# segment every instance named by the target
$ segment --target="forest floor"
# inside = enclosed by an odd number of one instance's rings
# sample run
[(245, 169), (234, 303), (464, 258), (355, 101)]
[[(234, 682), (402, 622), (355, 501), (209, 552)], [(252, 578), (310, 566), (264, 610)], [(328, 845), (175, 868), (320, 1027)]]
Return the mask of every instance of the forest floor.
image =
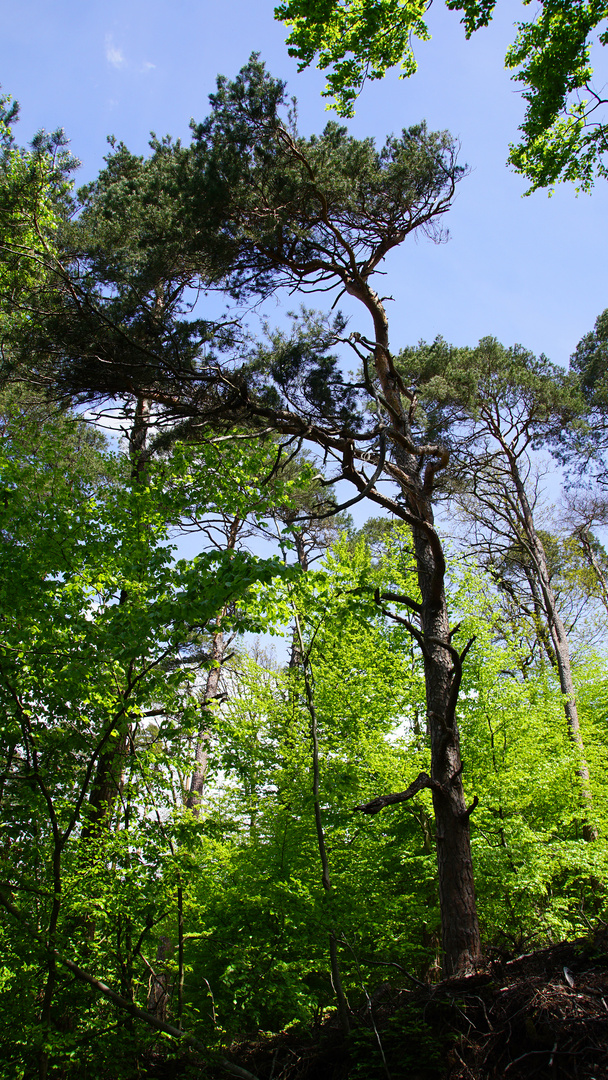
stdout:
[(486, 969), (468, 977), (447, 979), (429, 986), (409, 979), (410, 986), (384, 983), (355, 1018), (350, 1035), (344, 1036), (329, 1015), (314, 1037), (292, 1030), (276, 1035), (239, 1040), (230, 1047), (229, 1059), (260, 1080), (503, 1080), (608, 1080), (608, 931), (600, 935), (542, 949), (508, 962), (491, 962)]

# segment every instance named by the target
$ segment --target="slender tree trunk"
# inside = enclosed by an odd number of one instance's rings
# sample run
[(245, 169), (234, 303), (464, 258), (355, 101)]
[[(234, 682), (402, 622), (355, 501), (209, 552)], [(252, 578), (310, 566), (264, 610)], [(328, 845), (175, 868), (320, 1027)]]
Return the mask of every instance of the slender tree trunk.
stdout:
[[(205, 725), (199, 732), (196, 746), (195, 761), (186, 803), (187, 808), (191, 810), (195, 818), (200, 818), (201, 806), (208, 770), (208, 750), (210, 735), (209, 727)], [(224, 635), (220, 629), (213, 634), (212, 640), (211, 659), (214, 666), (209, 669), (205, 686), (203, 709), (217, 694), (225, 648)]]
[(523, 567), (533, 601), (534, 613), (534, 626), (537, 638), (545, 652), (550, 664), (553, 669), (558, 670), (558, 660), (547, 625), (545, 605), (539, 588), (538, 577), (534, 572), (534, 568), (527, 565)]
[[(322, 874), (322, 885), (329, 900), (333, 892), (322, 817), (320, 798), (320, 770), (317, 717), (310, 671), (310, 656), (305, 651), (298, 614), (295, 613), (295, 630), (302, 659), (301, 665), (305, 683), (306, 701), (310, 719), (310, 730), (312, 746), (313, 795), (315, 824)], [(338, 1016), (342, 1030), (347, 1034), (350, 1029), (349, 1007), (342, 983), (337, 944), (336, 929), (332, 926), (329, 936), (329, 949), (332, 986), (336, 995)]]
[[(289, 669), (296, 669), (302, 666), (305, 658), (302, 650), (301, 639), (296, 621), (294, 625), (291, 644), (290, 657), (288, 665)], [(305, 543), (301, 532), (296, 532), (294, 535), (296, 553), (299, 565), (304, 572), (308, 571), (309, 565)]]
[[(51, 1010), (57, 978), (57, 966), (55, 952), (57, 943), (56, 939), (61, 903), (61, 868), (62, 846), (59, 835), (54, 827), (53, 870), (53, 878), (54, 894), (49, 923), (48, 932), (47, 976), (45, 986), (41, 1014), (41, 1022), (42, 1028), (49, 1040), (51, 1035)], [(39, 1057), (39, 1080), (47, 1080), (50, 1057), (48, 1049), (41, 1049)]]
[[(129, 736), (129, 721), (127, 713), (118, 738), (109, 740), (105, 748), (99, 755), (89, 798), (87, 819), (82, 830), (82, 837), (85, 842), (102, 829), (110, 822), (117, 797), (120, 789)], [(147, 480), (147, 437), (150, 420), (150, 406), (148, 400), (140, 396), (137, 400), (133, 423), (129, 438), (129, 452), (131, 464), (131, 481), (134, 486), (145, 484)], [(129, 601), (126, 591), (122, 589), (119, 602), (122, 606)]]
[(595, 575), (598, 583), (601, 599), (607, 614), (608, 612), (608, 582), (592, 545), (590, 536), (589, 529), (585, 527), (581, 527), (577, 529), (575, 534), (578, 538), (588, 563)]
[[(195, 762), (191, 779), (190, 788), (186, 801), (187, 808), (191, 810), (196, 818), (200, 818), (200, 805), (202, 801), (208, 770), (208, 749), (210, 733), (206, 722), (198, 734), (195, 756)], [(203, 711), (207, 704), (215, 698), (217, 694), (226, 647), (225, 637), (221, 628), (221, 620), (225, 613), (224, 609), (218, 617), (217, 628), (212, 638), (211, 659), (212, 664), (207, 675), (203, 705)], [(227, 539), (226, 550), (231, 551), (235, 548), (242, 521), (238, 513), (231, 521)]]
[(509, 453), (509, 464), (521, 511), (523, 527), (542, 595), (544, 610), (554, 651), (561, 691), (564, 697), (564, 710), (569, 735), (577, 753), (577, 769), (585, 818), (583, 825), (583, 836), (587, 841), (597, 840), (598, 833), (591, 820), (593, 812), (593, 800), (590, 783), (590, 776), (579, 720), (574, 683), (572, 673), (568, 638), (551, 585), (549, 569), (543, 544), (536, 531), (532, 512), (515, 456)]
[(183, 889), (180, 883), (177, 890), (177, 913), (178, 935), (178, 961), (177, 984), (177, 1012), (178, 1026), (181, 1031), (182, 1024), (184, 993), (184, 980), (185, 976), (184, 959), (184, 914)]

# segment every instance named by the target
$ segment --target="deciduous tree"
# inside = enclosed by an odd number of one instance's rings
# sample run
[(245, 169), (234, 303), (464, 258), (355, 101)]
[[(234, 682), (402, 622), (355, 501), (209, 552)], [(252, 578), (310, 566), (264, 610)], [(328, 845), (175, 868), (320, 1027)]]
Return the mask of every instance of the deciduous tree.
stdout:
[[(506, 67), (515, 71), (513, 78), (523, 89), (523, 97), (527, 104), (520, 143), (511, 147), (510, 161), (531, 183), (531, 190), (552, 186), (559, 181), (571, 181), (588, 191), (596, 177), (608, 176), (608, 129), (601, 110), (607, 105), (604, 90), (592, 86), (593, 69), (590, 58), (592, 45), (606, 45), (608, 8), (605, 0), (541, 0), (533, 19), (517, 23), (517, 36), (505, 55)], [(429, 40), (432, 19), (426, 20), (430, 5), (424, 0), (285, 0), (274, 9), (277, 18), (287, 23), (289, 52), (299, 59), (301, 70), (317, 59), (320, 69), (329, 70), (325, 95), (333, 99), (340, 115), (352, 116), (354, 103), (366, 80), (382, 78), (389, 68), (399, 65), (404, 78), (413, 74), (417, 67), (413, 42)], [(448, 9), (463, 12), (461, 20), (467, 37), (490, 23), (497, 0), (445, 0)]]

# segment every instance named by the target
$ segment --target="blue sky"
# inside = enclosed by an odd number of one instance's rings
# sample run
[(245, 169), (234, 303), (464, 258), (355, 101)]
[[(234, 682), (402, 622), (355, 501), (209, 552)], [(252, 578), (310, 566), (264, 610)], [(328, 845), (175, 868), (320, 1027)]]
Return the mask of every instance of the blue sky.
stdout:
[[(501, 0), (492, 26), (467, 43), (457, 17), (436, 1), (428, 16), (433, 40), (417, 47), (420, 69), (415, 78), (400, 82), (395, 74), (366, 87), (349, 128), (355, 136), (383, 136), (425, 118), (432, 128), (448, 128), (462, 142), (461, 160), (471, 167), (446, 222), (452, 239), (441, 246), (412, 238), (387, 262), (386, 292), (396, 298), (390, 309), (393, 348), (441, 335), (457, 344), (472, 344), (489, 333), (508, 344), (518, 342), (563, 364), (608, 301), (606, 285), (605, 228), (608, 206), (608, 186), (600, 181), (593, 194), (576, 197), (572, 187), (561, 186), (551, 199), (544, 192), (522, 199), (526, 184), (506, 167), (507, 148), (523, 115), (523, 103), (503, 64), (504, 50), (514, 35), (513, 22), (531, 13), (514, 0)], [(64, 127), (82, 164), (81, 181), (91, 178), (101, 166), (108, 134), (114, 134), (136, 152), (145, 152), (149, 130), (187, 138), (189, 117), (203, 118), (217, 72), (232, 77), (255, 49), (261, 53), (272, 73), (287, 80), (289, 91), (298, 97), (301, 130), (307, 134), (321, 130), (329, 117), (320, 94), (324, 77), (315, 70), (300, 74), (285, 50), (285, 29), (273, 20), (273, 0), (224, 0), (222, 4), (189, 0), (23, 0), (9, 7), (5, 0), (0, 75), (2, 86), (22, 103), (19, 139), (24, 142), (39, 128)]]

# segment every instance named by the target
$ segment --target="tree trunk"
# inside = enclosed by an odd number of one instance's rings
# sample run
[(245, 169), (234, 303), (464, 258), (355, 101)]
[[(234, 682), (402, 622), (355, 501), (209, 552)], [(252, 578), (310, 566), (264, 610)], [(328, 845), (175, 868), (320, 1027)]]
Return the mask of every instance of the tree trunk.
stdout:
[[(322, 873), (321, 877), (323, 889), (330, 900), (333, 896), (333, 889), (323, 823), (320, 798), (320, 768), (317, 718), (311, 674), (310, 650), (305, 651), (298, 613), (295, 610), (295, 632), (298, 639), (300, 655), (302, 656), (301, 666), (305, 684), (306, 704), (310, 719), (310, 730), (312, 750), (313, 800), (316, 835)], [(344, 990), (341, 975), (337, 943), (336, 927), (332, 925), (329, 936), (329, 945), (331, 980), (336, 997), (338, 1018), (343, 1032), (348, 1033), (350, 1029), (349, 1006)]]
[[(109, 824), (120, 788), (128, 744), (130, 726), (127, 712), (123, 717), (123, 721), (117, 738), (106, 739), (106, 744), (98, 758), (89, 798), (87, 819), (82, 830), (82, 840), (87, 840)], [(147, 480), (147, 437), (150, 420), (150, 403), (142, 396), (137, 398), (133, 423), (129, 437), (129, 453), (131, 465), (131, 481), (134, 486), (144, 485)], [(124, 606), (128, 601), (127, 592), (123, 589), (120, 595), (119, 603)]]
[[(200, 806), (204, 791), (208, 769), (208, 749), (210, 733), (206, 723), (199, 731), (197, 741), (194, 766), (186, 805), (197, 819), (200, 817)], [(220, 677), (226, 649), (224, 634), (221, 628), (221, 620), (225, 613), (225, 609), (220, 612), (217, 621), (217, 628), (212, 637), (211, 660), (213, 666), (208, 671), (203, 704), (203, 708), (217, 696)], [(226, 550), (234, 550), (242, 520), (237, 513), (230, 523), (227, 536)]]
[[(374, 323), (373, 359), (377, 381), (381, 388), (386, 412), (390, 420), (389, 437), (393, 445), (393, 477), (401, 487), (402, 503), (390, 505), (412, 528), (421, 604), (411, 604), (419, 614), (421, 633), (411, 628), (423, 652), (425, 677), (427, 725), (431, 751), (431, 781), (436, 830), (437, 865), (445, 975), (473, 970), (481, 961), (481, 942), (474, 887), (469, 819), (464, 797), (459, 736), (455, 713), (462, 672), (462, 658), (451, 644), (444, 585), (445, 561), (440, 540), (435, 530), (432, 503), (435, 474), (447, 464), (450, 456), (442, 446), (423, 448), (413, 442), (411, 424), (415, 395), (407, 392), (395, 368), (389, 345), (387, 316), (381, 300), (365, 281), (359, 279), (346, 288), (366, 305)], [(382, 504), (382, 498), (374, 488), (376, 500)]]
[(593, 803), (588, 765), (586, 760), (584, 743), (580, 728), (567, 634), (557, 604), (550, 580), (550, 575), (544, 547), (535, 527), (532, 513), (516, 458), (513, 454), (509, 454), (509, 463), (521, 510), (521, 519), (543, 599), (543, 604), (555, 656), (561, 691), (564, 697), (564, 710), (569, 735), (577, 753), (577, 770), (585, 819), (583, 823), (583, 836), (587, 841), (597, 840), (597, 830), (592, 823)]
[[(305, 658), (301, 646), (301, 640), (296, 623), (294, 625), (292, 636), (290, 655), (288, 666), (289, 670), (296, 670), (303, 666)], [(308, 558), (305, 543), (301, 532), (295, 531), (294, 536), (295, 548), (298, 562), (302, 570), (306, 572), (309, 568)]]
[(575, 534), (578, 538), (588, 563), (596, 577), (598, 584), (602, 602), (607, 614), (608, 612), (608, 583), (603, 570), (591, 543), (591, 537), (589, 529), (583, 526), (576, 529)]
[(460, 674), (459, 665), (450, 649), (448, 615), (443, 586), (443, 573), (439, 585), (435, 555), (425, 531), (414, 526), (413, 533), (418, 569), (418, 580), (422, 596), (421, 625), (425, 644), (424, 661), (428, 730), (431, 747), (431, 775), (436, 831), (436, 845), (445, 975), (474, 969), (481, 962), (481, 944), (475, 897), (469, 821), (463, 790), (459, 735), (455, 711)]
[(159, 1020), (166, 1022), (171, 990), (171, 976), (167, 966), (167, 962), (171, 954), (173, 946), (170, 938), (161, 935), (157, 946), (156, 963), (162, 967), (157, 972), (148, 965), (150, 973), (146, 1006), (148, 1012)]
[(537, 638), (547, 657), (552, 668), (558, 671), (558, 662), (550, 632), (546, 624), (546, 614), (545, 605), (539, 588), (538, 577), (533, 567), (526, 565), (524, 571), (533, 601), (533, 615), (534, 627)]
[[(192, 811), (195, 818), (199, 818), (208, 769), (208, 748), (210, 736), (209, 728), (205, 726), (199, 731), (196, 748), (194, 767), (186, 803), (187, 808)], [(203, 709), (217, 694), (225, 648), (223, 631), (219, 630), (213, 634), (212, 642), (211, 657), (214, 666), (207, 672)]]

